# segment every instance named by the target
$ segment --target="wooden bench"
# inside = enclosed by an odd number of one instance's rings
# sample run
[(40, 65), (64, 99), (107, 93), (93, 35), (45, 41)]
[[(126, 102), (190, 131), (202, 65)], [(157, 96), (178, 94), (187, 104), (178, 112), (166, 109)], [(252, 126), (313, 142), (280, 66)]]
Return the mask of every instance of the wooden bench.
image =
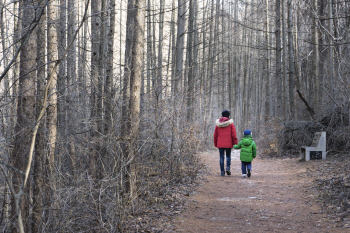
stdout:
[(301, 159), (306, 161), (318, 159), (326, 159), (326, 132), (316, 132), (313, 139), (312, 145), (309, 147), (305, 146), (301, 146), (301, 152), (300, 150), (301, 158)]

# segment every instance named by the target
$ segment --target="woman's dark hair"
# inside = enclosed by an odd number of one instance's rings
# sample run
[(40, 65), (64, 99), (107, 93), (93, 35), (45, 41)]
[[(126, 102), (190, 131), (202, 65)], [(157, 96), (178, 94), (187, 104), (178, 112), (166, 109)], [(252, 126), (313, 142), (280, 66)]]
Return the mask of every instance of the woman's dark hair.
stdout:
[(222, 117), (226, 117), (229, 118), (230, 116), (230, 112), (228, 110), (224, 110), (222, 113)]

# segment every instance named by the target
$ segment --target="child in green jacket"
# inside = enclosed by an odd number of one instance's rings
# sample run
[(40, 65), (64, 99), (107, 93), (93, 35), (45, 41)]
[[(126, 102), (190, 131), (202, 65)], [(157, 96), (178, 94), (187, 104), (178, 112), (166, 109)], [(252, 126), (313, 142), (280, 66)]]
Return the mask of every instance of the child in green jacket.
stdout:
[[(252, 134), (250, 130), (248, 129), (244, 131), (244, 136), (238, 145), (234, 145), (234, 149), (241, 149), (240, 154), (241, 165), (242, 171), (242, 177), (244, 178), (248, 176), (249, 177), (251, 176), (252, 166), (252, 164), (251, 164), (253, 160), (256, 156), (256, 145), (252, 138)], [(247, 172), (248, 169), (248, 174)]]

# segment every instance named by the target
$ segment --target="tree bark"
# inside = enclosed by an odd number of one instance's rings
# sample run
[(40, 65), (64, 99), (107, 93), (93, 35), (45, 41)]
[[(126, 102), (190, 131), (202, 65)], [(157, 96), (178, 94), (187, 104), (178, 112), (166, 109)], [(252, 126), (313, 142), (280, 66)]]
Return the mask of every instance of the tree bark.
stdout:
[[(66, 95), (65, 96), (66, 84), (66, 80), (67, 70), (66, 60), (63, 60), (59, 65), (57, 89), (58, 89), (58, 121), (59, 129), (58, 127), (60, 139), (63, 140), (66, 136), (67, 123), (66, 120), (66, 105), (65, 101)], [(60, 0), (59, 12), (60, 22), (59, 21), (58, 40), (58, 57), (62, 57), (65, 51), (67, 44), (66, 40), (67, 38), (66, 32), (67, 30), (67, 4), (66, 0)]]
[(133, 160), (135, 159), (137, 146), (137, 140), (139, 132), (140, 118), (140, 92), (143, 64), (143, 58), (145, 19), (145, 0), (129, 0), (128, 5), (126, 43), (124, 79), (124, 105), (122, 110), (123, 122), (123, 128), (126, 132), (123, 132), (124, 139), (128, 141), (129, 147), (127, 150), (123, 151), (127, 162), (125, 175), (126, 181), (125, 180), (126, 190), (130, 197), (133, 197), (135, 190), (135, 184), (136, 180)]
[[(334, 51), (333, 49), (334, 45), (332, 36), (333, 34), (333, 2), (332, 0), (328, 0), (328, 14), (329, 22), (328, 28), (330, 35), (328, 35), (329, 41), (329, 51), (328, 55), (329, 55), (328, 59), (329, 69), (329, 76), (328, 78), (330, 86), (330, 94), (332, 97), (333, 98), (335, 97), (334, 94), (335, 83), (334, 74), (335, 73), (334, 68)], [(331, 108), (332, 110), (335, 108)]]
[(295, 112), (294, 93), (294, 82), (295, 74), (294, 57), (293, 36), (292, 31), (293, 25), (292, 18), (292, 0), (288, 0), (288, 43), (289, 63), (289, 103), (290, 119), (293, 120), (295, 119)]
[(282, 25), (283, 37), (282, 35), (283, 41), (283, 57), (282, 61), (283, 73), (283, 85), (282, 89), (283, 97), (283, 115), (284, 119), (288, 119), (288, 100), (289, 96), (288, 94), (289, 92), (288, 85), (287, 62), (288, 56), (287, 47), (288, 49), (287, 38), (286, 19), (286, 0), (281, 0), (282, 14)]
[(110, 0), (109, 6), (110, 16), (110, 20), (109, 29), (107, 37), (108, 42), (107, 43), (107, 55), (108, 53), (107, 60), (106, 79), (105, 90), (105, 94), (106, 98), (105, 105), (105, 115), (104, 113), (105, 121), (104, 119), (105, 124), (104, 131), (105, 129), (105, 134), (108, 135), (113, 132), (114, 127), (113, 116), (113, 103), (114, 95), (112, 90), (113, 78), (113, 69), (114, 47), (114, 43), (115, 23), (116, 19), (115, 14), (115, 9), (116, 1), (114, 0)]
[(280, 117), (282, 116), (283, 112), (282, 102), (283, 100), (282, 96), (283, 92), (282, 83), (282, 79), (281, 70), (282, 70), (281, 63), (282, 58), (281, 37), (281, 0), (276, 0), (276, 72), (277, 94), (276, 105), (277, 103), (276, 110), (276, 115)]
[(175, 85), (174, 94), (179, 94), (182, 90), (183, 70), (184, 43), (185, 35), (185, 29), (186, 19), (185, 15), (186, 11), (186, 1), (184, 0), (178, 0), (178, 11), (177, 24), (178, 26), (177, 31), (176, 52), (176, 58)]
[(193, 111), (194, 111), (193, 107), (194, 83), (193, 71), (194, 67), (193, 57), (194, 43), (194, 17), (195, 11), (194, 6), (194, 2), (195, 1), (191, 0), (189, 2), (189, 17), (188, 26), (187, 47), (188, 68), (187, 87), (187, 121), (191, 122), (193, 119)]
[(162, 83), (163, 79), (162, 75), (163, 71), (162, 67), (163, 61), (163, 50), (162, 52), (163, 46), (163, 37), (164, 31), (163, 33), (164, 23), (164, 10), (165, 0), (160, 0), (160, 4), (159, 21), (159, 35), (158, 42), (159, 40), (158, 49), (158, 71), (156, 84), (156, 88), (155, 89), (157, 94), (158, 95), (160, 100), (162, 97), (162, 95), (161, 95), (163, 87)]
[(320, 76), (319, 71), (320, 67), (319, 64), (320, 60), (319, 55), (319, 48), (318, 41), (319, 43), (318, 26), (318, 9), (317, 11), (318, 6), (317, 1), (319, 0), (313, 0), (313, 14), (314, 12), (313, 19), (313, 25), (312, 29), (313, 39), (313, 70), (314, 74), (313, 76), (315, 88), (314, 95), (314, 107), (315, 109), (319, 109), (320, 103)]
[[(35, 154), (33, 174), (33, 204), (34, 202), (33, 211), (33, 221), (31, 225), (33, 232), (37, 232), (41, 231), (40, 227), (42, 220), (42, 215), (44, 208), (43, 197), (42, 193), (44, 192), (44, 178), (45, 176), (44, 171), (45, 151), (46, 138), (45, 131), (45, 124), (42, 123), (39, 127), (37, 133), (35, 144), (36, 151)], [(39, 119), (40, 110), (43, 108), (44, 96), (45, 89), (46, 83), (45, 81), (46, 73), (45, 65), (46, 63), (45, 59), (46, 35), (45, 33), (46, 27), (45, 23), (46, 21), (45, 12), (37, 28), (37, 78), (36, 113), (36, 119), (41, 120), (45, 119)], [(45, 8), (45, 5), (38, 5), (38, 8)]]
[[(36, 36), (33, 32), (24, 46), (21, 52), (20, 57), (19, 92), (18, 95), (17, 120), (15, 130), (15, 135), (13, 150), (11, 156), (11, 161), (13, 162), (13, 166), (21, 171), (26, 169), (28, 158), (28, 153), (31, 141), (32, 130), (35, 123), (35, 101), (36, 91), (35, 84), (36, 76), (35, 72), (30, 72), (36, 68), (36, 50), (37, 46), (36, 41)], [(28, 33), (31, 27), (32, 20), (35, 18), (35, 7), (31, 1), (27, 0), (20, 0), (20, 8), (23, 9), (22, 26), (22, 30), (23, 34)], [(29, 214), (29, 185), (25, 188), (22, 201), (21, 202), (21, 218), (27, 223), (24, 227), (24, 232), (30, 232), (30, 221), (27, 221)], [(12, 177), (12, 181), (16, 194), (20, 190), (23, 180), (22, 174), (14, 172)], [(11, 205), (11, 215), (16, 217), (16, 211), (15, 202), (12, 198)], [(15, 227), (13, 232), (17, 232)], [(16, 218), (12, 217), (11, 219), (15, 220)]]
[[(97, 147), (98, 143), (98, 136), (100, 131), (99, 126), (100, 112), (98, 112), (98, 103), (100, 96), (98, 95), (99, 93), (98, 85), (99, 81), (99, 66), (101, 57), (100, 53), (101, 21), (101, 0), (91, 0), (91, 7), (92, 18), (91, 27), (91, 48), (92, 52), (91, 57), (91, 113), (90, 117), (91, 131), (91, 136), (94, 143), (95, 147)], [(97, 171), (99, 164), (100, 159), (98, 154), (99, 148), (95, 148), (94, 148), (92, 157), (90, 163), (90, 169), (92, 174), (96, 177)]]

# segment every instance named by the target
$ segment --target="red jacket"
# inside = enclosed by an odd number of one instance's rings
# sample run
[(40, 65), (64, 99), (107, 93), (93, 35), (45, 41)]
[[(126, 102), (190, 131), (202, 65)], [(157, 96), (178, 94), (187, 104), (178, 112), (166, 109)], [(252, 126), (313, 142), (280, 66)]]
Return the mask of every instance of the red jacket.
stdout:
[(234, 124), (233, 125), (233, 120), (225, 117), (222, 117), (216, 121), (216, 125), (214, 133), (214, 143), (215, 147), (220, 148), (232, 148), (234, 144), (236, 146), (238, 142), (236, 134), (236, 130)]

